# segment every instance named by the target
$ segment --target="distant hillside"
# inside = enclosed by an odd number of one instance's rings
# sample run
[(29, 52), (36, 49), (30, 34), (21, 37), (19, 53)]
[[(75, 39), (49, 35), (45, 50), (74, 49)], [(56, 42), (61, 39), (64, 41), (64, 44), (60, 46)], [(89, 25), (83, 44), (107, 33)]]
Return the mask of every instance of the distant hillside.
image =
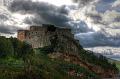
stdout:
[[(69, 43), (71, 41), (76, 44), (77, 47), (78, 45), (79, 52), (71, 52), (69, 53), (65, 52), (66, 47), (63, 46), (67, 43), (69, 42), (65, 42), (62, 45), (61, 42), (55, 42), (59, 40), (60, 39), (52, 41), (53, 42), (51, 46), (47, 46), (42, 48), (34, 49), (28, 44), (20, 41), (15, 38), (10, 38), (0, 37), (0, 79), (100, 79), (104, 77), (111, 78), (109, 77), (114, 77), (118, 73), (118, 69), (114, 63), (113, 64), (110, 62), (103, 56), (102, 55), (96, 56), (93, 52), (84, 50), (81, 45), (78, 44), (70, 38)], [(67, 38), (69, 37), (64, 37)], [(62, 49), (59, 49), (60, 48)]]

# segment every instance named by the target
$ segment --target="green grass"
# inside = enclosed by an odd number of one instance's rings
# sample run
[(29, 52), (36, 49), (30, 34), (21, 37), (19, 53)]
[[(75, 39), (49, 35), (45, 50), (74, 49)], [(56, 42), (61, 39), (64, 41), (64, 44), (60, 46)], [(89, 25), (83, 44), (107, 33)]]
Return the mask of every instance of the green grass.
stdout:
[(69, 70), (69, 69), (73, 69), (74, 70), (78, 73), (83, 73), (85, 76), (84, 75), (83, 79), (87, 79), (93, 77), (91, 78), (95, 78), (99, 79), (97, 75), (94, 73), (90, 71), (89, 71), (86, 69), (77, 65), (70, 63), (60, 60), (53, 60), (49, 59), (49, 57), (45, 54), (43, 52), (42, 54), (38, 48), (37, 50), (34, 51), (36, 51), (36, 55), (33, 57), (32, 57), (33, 59), (31, 60), (35, 61), (32, 63), (34, 63), (33, 65), (40, 71), (43, 78), (48, 79), (48, 78), (51, 79), (76, 79), (76, 76), (71, 76), (67, 74)]
[[(48, 54), (44, 54), (43, 50), (42, 53), (39, 49), (35, 49), (35, 54), (30, 56), (30, 58), (27, 58), (31, 61), (28, 63), (29, 62), (25, 62), (21, 59), (18, 59), (11, 57), (6, 58), (2, 59), (0, 59), (0, 79), (78, 79), (78, 78), (75, 74), (74, 76), (68, 75), (68, 73), (71, 69), (76, 71), (75, 72), (75, 73), (80, 74), (84, 74), (84, 76), (80, 79), (99, 79), (99, 76), (93, 72), (92, 72), (85, 68), (75, 64), (69, 63), (71, 62), (66, 62), (62, 60), (52, 60), (46, 55)], [(115, 62), (118, 68), (120, 69), (120, 62), (118, 61), (110, 60), (111, 62)]]
[(120, 72), (120, 61), (115, 61), (116, 65)]
[(117, 67), (119, 70), (120, 72), (120, 61), (115, 60), (111, 59), (108, 60), (112, 63), (115, 63)]
[(22, 60), (19, 59), (19, 60), (12, 57), (8, 57), (10, 58), (3, 58), (5, 59), (1, 58), (0, 61), (0, 79), (12, 79), (18, 75), (19, 74), (23, 73), (24, 68), (24, 64)]
[(41, 52), (39, 49), (35, 49), (35, 54), (30, 56), (30, 58), (27, 58), (31, 61), (29, 62), (23, 62), (23, 60), (21, 59), (16, 59), (12, 57), (11, 57), (4, 59), (0, 59), (0, 79), (78, 79), (78, 78), (75, 74), (74, 76), (68, 75), (68, 73), (71, 69), (76, 71), (74, 72), (80, 74), (84, 74), (84, 76), (80, 79), (99, 79), (99, 76), (85, 68), (78, 65), (63, 61), (64, 60), (52, 60), (47, 56), (48, 55), (43, 53), (45, 52)]

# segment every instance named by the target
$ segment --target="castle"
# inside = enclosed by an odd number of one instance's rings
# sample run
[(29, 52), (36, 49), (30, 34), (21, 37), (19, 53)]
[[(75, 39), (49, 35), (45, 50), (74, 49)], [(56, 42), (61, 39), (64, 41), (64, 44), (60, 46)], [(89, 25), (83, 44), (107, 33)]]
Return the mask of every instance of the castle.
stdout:
[(71, 33), (71, 29), (63, 27), (61, 28), (53, 26), (55, 25), (44, 24), (41, 26), (31, 26), (29, 30), (18, 30), (18, 33), (17, 38), (21, 41), (25, 41), (30, 44), (31, 44), (33, 48), (40, 48), (54, 44), (58, 45), (55, 47), (58, 47), (57, 50), (64, 50), (66, 52), (73, 52), (71, 51), (76, 52), (80, 51), (78, 49), (79, 46), (80, 48), (79, 42), (78, 40), (74, 40), (74, 34)]

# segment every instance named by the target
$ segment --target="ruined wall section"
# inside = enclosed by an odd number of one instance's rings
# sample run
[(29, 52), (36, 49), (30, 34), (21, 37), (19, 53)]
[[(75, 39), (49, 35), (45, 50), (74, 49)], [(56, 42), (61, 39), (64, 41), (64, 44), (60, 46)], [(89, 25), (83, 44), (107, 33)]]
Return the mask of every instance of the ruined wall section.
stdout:
[(59, 35), (58, 38), (57, 44), (56, 49), (55, 47), (56, 52), (63, 53), (76, 54), (78, 54), (79, 53), (81, 48), (83, 47), (81, 46), (80, 45), (78, 40), (75, 40), (71, 37), (64, 35)]
[(70, 37), (74, 39), (74, 34), (71, 33), (71, 29), (65, 28), (59, 28), (55, 30), (57, 31), (56, 32), (58, 36), (61, 35), (59, 36), (64, 35)]
[[(46, 34), (46, 29), (41, 27), (38, 27), (40, 28), (35, 30), (35, 28), (30, 30), (27, 34), (26, 37), (26, 41), (30, 44), (33, 46), (31, 47), (38, 48), (44, 47), (50, 45), (49, 37), (50, 36)], [(36, 26), (36, 28), (37, 28), (37, 27)]]
[[(71, 33), (71, 29), (67, 28), (60, 28), (49, 25), (45, 25), (41, 26), (31, 26), (29, 30), (24, 30), (18, 31), (18, 39), (22, 41), (26, 41), (27, 43), (31, 44), (33, 48), (41, 48), (46, 46), (50, 46), (51, 45), (51, 41), (52, 37), (54, 37), (56, 34), (60, 40), (61, 38), (61, 43), (64, 43), (68, 45), (66, 46), (66, 45), (64, 46), (69, 47), (72, 46), (70, 45), (75, 46), (71, 44), (72, 43), (67, 41), (70, 39), (66, 39), (62, 37), (64, 36), (69, 37), (69, 38), (74, 39), (74, 34)], [(69, 42), (69, 46), (68, 44)]]
[(30, 27), (29, 33), (28, 31), (26, 34), (26, 40), (25, 38), (26, 42), (27, 42), (33, 46), (35, 48), (39, 48), (51, 45), (51, 44), (50, 40), (52, 36), (56, 35), (59, 36), (64, 35), (74, 38), (74, 36), (75, 35), (71, 34), (71, 30), (70, 29), (62, 28), (55, 28), (55, 30), (50, 31), (50, 28), (49, 30), (47, 26), (42, 26), (44, 27), (40, 26), (42, 27), (38, 26), (34, 26)]

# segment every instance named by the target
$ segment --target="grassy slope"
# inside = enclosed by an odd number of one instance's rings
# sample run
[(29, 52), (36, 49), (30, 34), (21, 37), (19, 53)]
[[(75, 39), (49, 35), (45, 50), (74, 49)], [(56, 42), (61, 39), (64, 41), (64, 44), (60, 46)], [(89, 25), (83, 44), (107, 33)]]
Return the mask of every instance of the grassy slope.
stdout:
[[(35, 52), (36, 54), (32, 56), (30, 56), (30, 63), (24, 63), (23, 60), (19, 59), (16, 59), (11, 57), (4, 59), (0, 59), (0, 79), (77, 79), (77, 77), (75, 76), (71, 76), (67, 74), (71, 69), (75, 70), (76, 73), (80, 74), (84, 74), (83, 78), (81, 79), (88, 79), (92, 77), (92, 79), (99, 79), (97, 75), (94, 73), (84, 68), (74, 64), (59, 60), (53, 60), (49, 59), (49, 58), (46, 54), (42, 53), (41, 53), (39, 49), (36, 49)], [(119, 61), (111, 60), (111, 59), (108, 61), (114, 62), (116, 63), (118, 68), (120, 69), (120, 63)], [(87, 56), (86, 54), (85, 56)], [(90, 56), (89, 54), (88, 56)]]
[(19, 74), (22, 73), (22, 72), (24, 68), (23, 69), (24, 65), (22, 60), (18, 60), (13, 58), (6, 58), (4, 59), (0, 59), (0, 79), (11, 79), (9, 78), (13, 79), (11, 78), (14, 77)]
[(120, 62), (116, 62), (116, 64), (120, 71)]
[(21, 59), (17, 60), (13, 58), (1, 59), (0, 62), (1, 60), (0, 67), (0, 79), (77, 79), (76, 76), (73, 76), (67, 75), (67, 73), (70, 69), (74, 69), (77, 73), (81, 74), (85, 74), (84, 75), (83, 79), (88, 79), (92, 77), (92, 79), (99, 79), (96, 74), (90, 71), (89, 71), (86, 69), (77, 65), (69, 63), (62, 61), (56, 60), (52, 60), (47, 57), (48, 56), (44, 54), (39, 52), (39, 50), (36, 50), (36, 54), (35, 55), (30, 57), (30, 59), (31, 63), (27, 63), (25, 64)]
[[(39, 54), (35, 56), (39, 56), (39, 58), (43, 59), (44, 62), (42, 62), (46, 64), (46, 66), (48, 66), (50, 68), (54, 68), (52, 70), (55, 70), (57, 73), (54, 74), (57, 74), (58, 72), (58, 76), (60, 76), (56, 79), (65, 79), (63, 78), (68, 79), (76, 79), (74, 75), (74, 77), (72, 76), (68, 76), (67, 73), (70, 69), (74, 69), (77, 73), (82, 73), (86, 76), (82, 79), (87, 79), (91, 77), (96, 78), (98, 78), (96, 74), (92, 72), (91, 72), (84, 68), (77, 65), (62, 61), (56, 60), (52, 60), (48, 58), (45, 54), (39, 52), (39, 50), (37, 50), (37, 54)], [(53, 71), (51, 72), (53, 73), (55, 72)]]
[(111, 59), (109, 59), (110, 62), (115, 63), (116, 63), (116, 65), (120, 72), (120, 61), (115, 60)]

